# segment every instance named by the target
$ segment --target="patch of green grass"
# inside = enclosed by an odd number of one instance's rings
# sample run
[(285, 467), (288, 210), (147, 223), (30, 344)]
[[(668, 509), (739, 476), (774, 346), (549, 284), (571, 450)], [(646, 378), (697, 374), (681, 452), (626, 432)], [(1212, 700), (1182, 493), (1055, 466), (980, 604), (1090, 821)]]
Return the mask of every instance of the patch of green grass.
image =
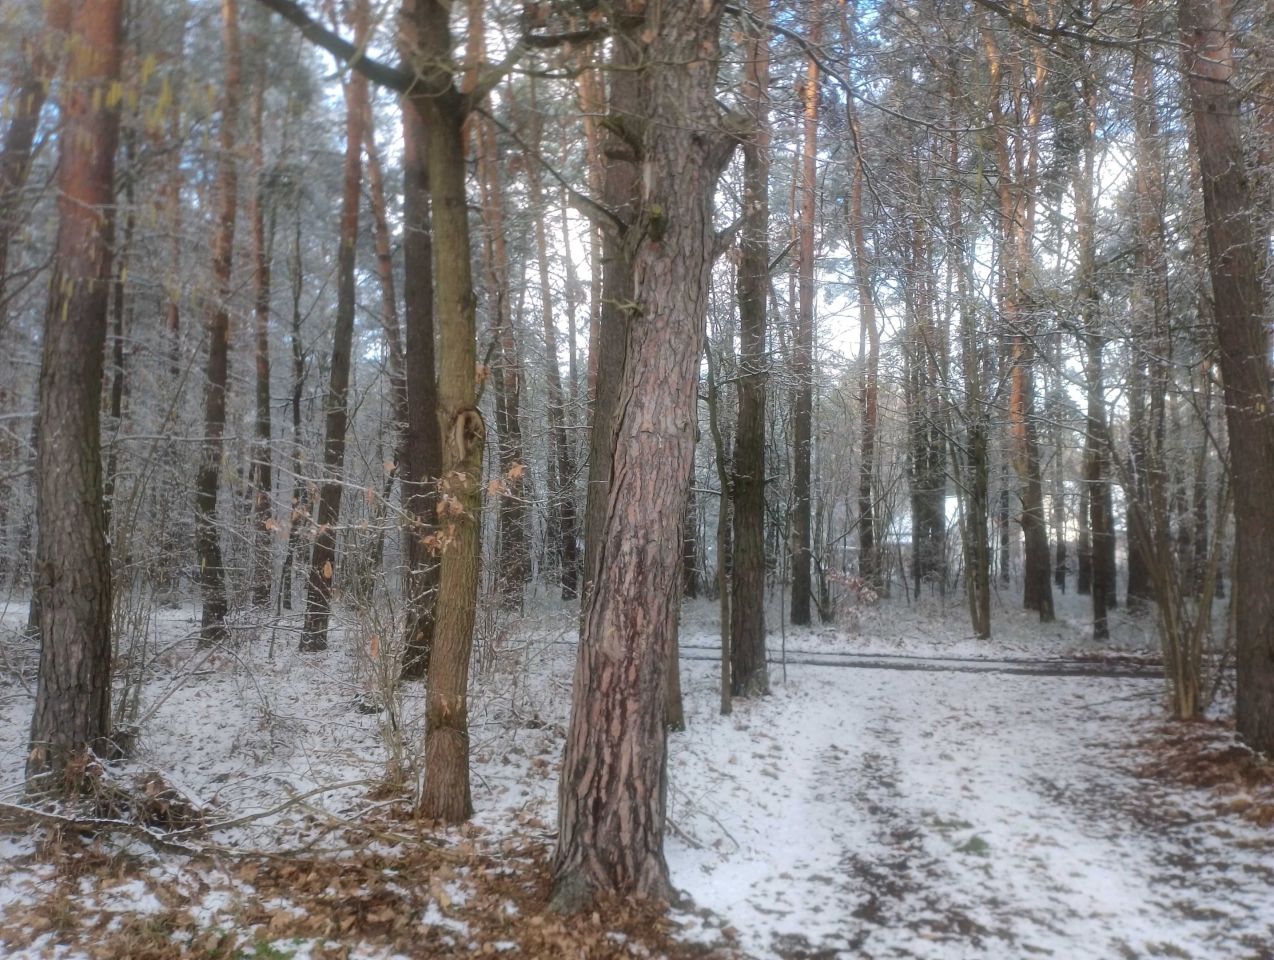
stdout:
[(242, 949), (237, 956), (237, 960), (292, 960), (295, 956), (295, 950), (286, 950), (275, 943), (259, 939), (253, 946), (250, 952)]
[(978, 835), (974, 835), (962, 845), (957, 848), (958, 852), (973, 854), (979, 856), (989, 856), (990, 852), (990, 847), (989, 843)]

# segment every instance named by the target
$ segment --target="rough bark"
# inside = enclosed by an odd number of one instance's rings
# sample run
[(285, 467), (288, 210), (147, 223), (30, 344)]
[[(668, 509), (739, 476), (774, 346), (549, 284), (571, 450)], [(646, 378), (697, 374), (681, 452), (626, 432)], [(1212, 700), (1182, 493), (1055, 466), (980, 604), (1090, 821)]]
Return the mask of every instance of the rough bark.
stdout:
[(1216, 323), (1229, 436), (1235, 519), (1234, 590), (1237, 682), (1236, 715), (1238, 731), (1254, 749), (1274, 752), (1274, 502), (1269, 495), (1269, 478), (1274, 475), (1274, 422), (1271, 418), (1270, 341), (1264, 322), (1266, 303), (1261, 281), (1264, 253), (1255, 218), (1259, 206), (1252, 194), (1253, 184), (1246, 169), (1232, 46), (1229, 0), (1180, 0), (1178, 10), (1187, 70), (1189, 103), (1198, 142)]
[(44, 331), (40, 384), (37, 514), (40, 532), (37, 550), (37, 591), (42, 614), (40, 666), (26, 771), (29, 783), (38, 790), (72, 787), (63, 773), (85, 750), (106, 753), (110, 734), (111, 656), (111, 575), (103, 502), (100, 439), (101, 384), (110, 290), (115, 156), (120, 116), (109, 92), (120, 76), (124, 11), (122, 0), (83, 0), (75, 6), (70, 23), (72, 41), (62, 93), (62, 127), (59, 173), (58, 235)]
[[(743, 91), (752, 129), (743, 143), (743, 219), (737, 280), (740, 350), (737, 390), (738, 408), (729, 498), (733, 519), (731, 593), (728, 601), (730, 665), (729, 692), (736, 696), (750, 696), (768, 693), (764, 610), (765, 588), (765, 420), (767, 371), (766, 354), (767, 298), (769, 283), (769, 195), (770, 143), (768, 87), (769, 77), (768, 0), (751, 0), (744, 43), (745, 58)], [(719, 544), (728, 531), (718, 530)]]
[(729, 153), (717, 134), (702, 128), (716, 112), (715, 89), (722, 1), (688, 5), (665, 0), (644, 6), (645, 30), (634, 31), (645, 68), (639, 71), (646, 118), (634, 118), (632, 143), (646, 169), (639, 211), (624, 235), (629, 247), (635, 310), (617, 408), (615, 439), (603, 526), (589, 557), (591, 588), (586, 600), (559, 800), (559, 838), (554, 858), (555, 908), (580, 909), (601, 892), (665, 899), (671, 893), (663, 851), (666, 763), (663, 679), (677, 615), (677, 550), (692, 461), (699, 360), (712, 259), (712, 199), (717, 176)]

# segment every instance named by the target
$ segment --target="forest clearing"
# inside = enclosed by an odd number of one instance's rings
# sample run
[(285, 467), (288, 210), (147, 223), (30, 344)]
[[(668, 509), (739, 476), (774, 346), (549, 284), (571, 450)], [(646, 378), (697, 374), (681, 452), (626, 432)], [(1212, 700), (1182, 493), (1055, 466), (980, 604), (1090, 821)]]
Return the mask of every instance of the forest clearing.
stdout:
[(1274, 0), (0, 0), (0, 956), (109, 959), (343, 957), (1075, 958), (1273, 960), (1274, 921)]

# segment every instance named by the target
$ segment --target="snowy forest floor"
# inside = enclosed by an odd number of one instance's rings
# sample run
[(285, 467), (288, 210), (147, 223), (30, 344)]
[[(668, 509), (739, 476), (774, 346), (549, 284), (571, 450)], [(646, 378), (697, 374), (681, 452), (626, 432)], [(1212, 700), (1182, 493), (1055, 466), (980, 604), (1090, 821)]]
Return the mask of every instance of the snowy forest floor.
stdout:
[[(790, 663), (771, 666), (772, 695), (719, 716), (714, 604), (687, 603), (681, 632), (688, 730), (670, 737), (668, 865), (687, 903), (664, 917), (638, 904), (601, 904), (591, 915), (564, 921), (545, 913), (558, 765), (569, 707), (575, 614), (548, 603), (517, 619), (484, 618), (471, 700), (475, 820), (447, 831), (413, 822), (409, 794), (381, 790), (389, 744), (400, 742), (410, 764), (422, 740), (422, 691), (409, 687), (391, 712), (380, 707), (369, 633), (352, 626), (323, 656), (295, 653), (295, 621), (243, 625), (234, 650), (201, 653), (193, 641), (195, 609), (166, 610), (135, 628), (150, 652), (120, 659), (120, 676), (137, 676), (142, 725), (132, 760), (113, 765), (101, 785), (122, 784), (135, 796), (103, 809), (149, 822), (148, 832), (107, 824), (88, 832), (24, 810), (20, 783), (34, 686), (35, 649), (19, 635), (26, 606), (9, 604), (0, 626), (0, 957), (442, 957), (472, 954), (512, 957), (1081, 958), (1274, 958), (1274, 770), (1236, 744), (1226, 724), (1165, 725), (1151, 621), (1116, 617), (1113, 644), (1099, 648), (1086, 641), (1086, 598), (1061, 598), (1059, 623), (1044, 626), (1004, 604), (991, 642), (969, 640), (960, 603), (886, 601), (832, 627), (771, 632), (773, 656), (785, 645)], [(1010, 672), (1003, 660), (1132, 666), (1124, 676)], [(874, 656), (864, 669), (842, 669), (830, 662), (851, 653)]]

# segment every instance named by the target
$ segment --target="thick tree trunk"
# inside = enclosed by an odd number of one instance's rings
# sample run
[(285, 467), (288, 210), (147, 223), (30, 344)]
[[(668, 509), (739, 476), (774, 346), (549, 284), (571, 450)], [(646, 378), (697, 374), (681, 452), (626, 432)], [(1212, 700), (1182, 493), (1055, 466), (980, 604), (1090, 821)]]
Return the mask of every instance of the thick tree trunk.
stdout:
[(119, 82), (124, 13), (122, 0), (81, 0), (71, 16), (71, 47), (62, 94), (62, 126), (59, 172), (59, 224), (43, 341), (39, 407), (37, 592), (41, 615), (41, 656), (26, 772), (33, 789), (63, 789), (72, 785), (61, 775), (85, 750), (103, 754), (109, 750), (111, 677), (111, 573), (103, 504), (100, 435), (101, 384), (110, 290), (115, 156), (120, 118), (110, 91)]
[(1192, 113), (1200, 156), (1210, 265), (1229, 436), (1235, 522), (1234, 590), (1237, 680), (1236, 714), (1238, 731), (1254, 749), (1274, 753), (1274, 501), (1269, 494), (1269, 478), (1274, 475), (1274, 422), (1271, 418), (1270, 347), (1262, 278), (1264, 251), (1255, 220), (1259, 207), (1246, 169), (1232, 47), (1229, 0), (1180, 0), (1178, 7)]
[[(326, 649), (336, 561), (337, 534), (344, 483), (343, 477), (348, 416), (348, 397), (356, 301), (355, 259), (361, 195), (362, 157), (365, 124), (363, 106), (367, 101), (365, 76), (352, 71), (346, 85), (346, 140), (337, 265), (337, 306), (325, 414), (323, 474), (315, 520), (317, 526), (307, 579), (305, 620), (299, 649), (312, 652)], [(365, 13), (359, 12), (356, 33), (365, 37)]]
[[(750, 16), (746, 22), (744, 83), (743, 90), (752, 130), (743, 144), (743, 223), (736, 285), (739, 306), (740, 368), (737, 386), (738, 408), (731, 485), (733, 516), (733, 562), (729, 603), (730, 693), (737, 697), (769, 693), (764, 610), (765, 590), (765, 445), (767, 296), (769, 284), (769, 192), (770, 146), (768, 86), (770, 54), (765, 24), (769, 13), (769, 0), (750, 0)], [(728, 531), (719, 531), (719, 543)]]
[(646, 117), (632, 126), (646, 173), (639, 212), (628, 232), (635, 312), (617, 408), (613, 460), (601, 533), (589, 554), (591, 588), (586, 600), (559, 799), (559, 836), (554, 862), (556, 909), (577, 910), (602, 892), (666, 899), (671, 892), (663, 849), (666, 785), (666, 741), (663, 681), (677, 614), (677, 552), (694, 447), (699, 362), (712, 260), (712, 200), (715, 184), (729, 152), (707, 122), (716, 113), (715, 92), (722, 1), (686, 5), (664, 0), (645, 6), (645, 31), (636, 23), (643, 61), (658, 67), (639, 71)]
[(204, 437), (196, 486), (196, 547), (202, 596), (201, 643), (210, 644), (226, 640), (225, 620), (228, 604), (217, 518), (228, 378), (229, 326), (229, 303), (237, 207), (238, 177), (235, 155), (242, 68), (237, 0), (221, 0), (226, 62), (221, 118), (219, 171), (217, 185), (219, 207), (213, 244), (214, 293), (208, 319), (209, 347), (206, 371)]

